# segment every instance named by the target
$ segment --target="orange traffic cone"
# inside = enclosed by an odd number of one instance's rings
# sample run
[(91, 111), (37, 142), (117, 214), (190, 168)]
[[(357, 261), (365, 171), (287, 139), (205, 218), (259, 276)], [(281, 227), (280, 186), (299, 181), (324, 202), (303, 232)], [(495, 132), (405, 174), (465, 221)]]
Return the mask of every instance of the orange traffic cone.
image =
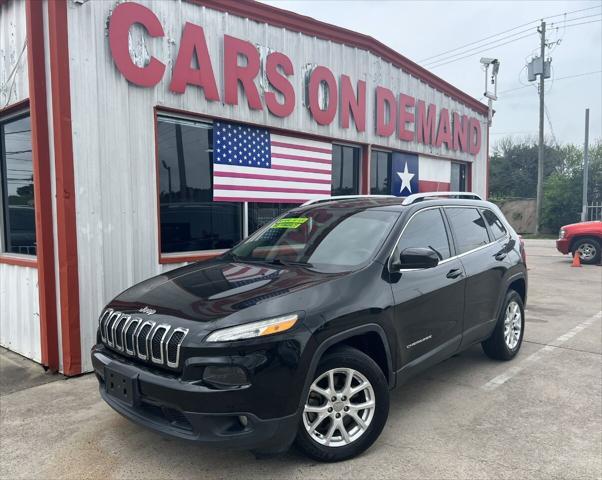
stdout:
[(575, 251), (573, 256), (572, 267), (581, 267), (580, 254), (578, 251)]

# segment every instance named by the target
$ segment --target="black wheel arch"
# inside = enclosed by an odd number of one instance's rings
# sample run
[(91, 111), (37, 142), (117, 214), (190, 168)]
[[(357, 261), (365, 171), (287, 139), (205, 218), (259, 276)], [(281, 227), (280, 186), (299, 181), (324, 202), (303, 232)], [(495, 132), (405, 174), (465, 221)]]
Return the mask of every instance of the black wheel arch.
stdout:
[[(391, 390), (395, 385), (395, 375), (390, 345), (383, 327), (375, 323), (370, 323), (339, 332), (333, 335), (318, 345), (314, 353), (306, 376), (299, 407), (302, 408), (308, 391), (320, 361), (327, 351), (338, 346), (343, 345), (354, 347), (370, 356), (382, 368), (386, 365), (386, 369), (383, 372)], [(377, 335), (380, 341), (384, 356), (379, 358), (374, 358), (374, 356), (354, 343), (354, 339), (365, 337), (370, 335)]]

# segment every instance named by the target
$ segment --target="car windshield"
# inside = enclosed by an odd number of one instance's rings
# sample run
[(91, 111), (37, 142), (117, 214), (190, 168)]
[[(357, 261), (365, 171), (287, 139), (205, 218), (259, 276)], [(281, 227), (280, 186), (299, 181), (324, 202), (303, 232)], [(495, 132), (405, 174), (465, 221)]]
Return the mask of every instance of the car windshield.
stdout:
[(255, 261), (263, 261), (286, 264), (292, 263), (305, 265), (311, 267), (339, 270), (349, 270), (359, 267), (371, 258), (388, 234), (399, 215), (398, 212), (378, 210), (360, 210), (347, 208), (318, 207), (300, 212), (292, 211), (263, 228), (228, 252), (238, 260)]

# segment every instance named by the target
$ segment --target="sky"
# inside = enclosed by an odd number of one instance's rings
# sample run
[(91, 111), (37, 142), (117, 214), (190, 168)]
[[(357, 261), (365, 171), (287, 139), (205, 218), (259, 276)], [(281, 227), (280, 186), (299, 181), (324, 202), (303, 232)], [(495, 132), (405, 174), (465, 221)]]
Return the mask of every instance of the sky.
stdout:
[[(535, 83), (527, 82), (526, 63), (535, 55), (539, 55), (540, 39), (536, 29), (542, 17), (547, 17), (547, 42), (555, 42), (546, 51), (552, 59), (552, 78), (547, 80), (544, 95), (547, 111), (545, 135), (561, 144), (570, 143), (583, 145), (585, 108), (590, 108), (590, 142), (602, 136), (602, 1), (547, 1), (543, 0), (521, 1), (434, 1), (262, 0), (266, 3), (372, 36), (470, 95), (484, 101), (484, 73), (479, 62), (482, 56), (499, 58), (498, 99), (494, 104), (495, 114), (490, 134), (491, 149), (499, 139), (509, 135), (516, 137), (537, 136), (539, 121), (539, 101)], [(511, 31), (435, 58), (431, 57), (507, 30)]]

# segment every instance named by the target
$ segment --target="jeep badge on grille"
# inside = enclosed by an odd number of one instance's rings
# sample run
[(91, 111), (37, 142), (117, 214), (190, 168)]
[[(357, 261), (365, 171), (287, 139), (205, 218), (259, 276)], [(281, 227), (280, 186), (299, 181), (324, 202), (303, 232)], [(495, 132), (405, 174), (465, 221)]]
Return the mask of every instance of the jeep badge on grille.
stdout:
[(147, 314), (148, 315), (152, 315), (156, 313), (156, 310), (153, 309), (147, 306), (144, 307), (139, 309), (138, 311), (141, 313)]

